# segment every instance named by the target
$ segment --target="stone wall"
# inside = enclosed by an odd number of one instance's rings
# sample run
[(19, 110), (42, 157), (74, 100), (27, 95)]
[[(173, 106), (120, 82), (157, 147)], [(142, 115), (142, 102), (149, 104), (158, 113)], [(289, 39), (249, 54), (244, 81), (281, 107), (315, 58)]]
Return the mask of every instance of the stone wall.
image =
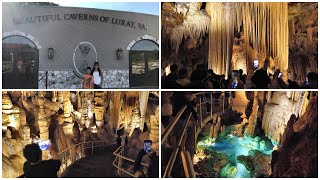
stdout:
[[(61, 71), (48, 71), (47, 84), (47, 89), (81, 89), (82, 87), (82, 79), (81, 79), (77, 76), (75, 74), (72, 70), (63, 70)], [(129, 70), (112, 69), (108, 69), (110, 70), (103, 71), (103, 75), (104, 79), (102, 88), (129, 88)], [(38, 86), (39, 89), (46, 89), (46, 77), (45, 75), (46, 71), (39, 71)]]

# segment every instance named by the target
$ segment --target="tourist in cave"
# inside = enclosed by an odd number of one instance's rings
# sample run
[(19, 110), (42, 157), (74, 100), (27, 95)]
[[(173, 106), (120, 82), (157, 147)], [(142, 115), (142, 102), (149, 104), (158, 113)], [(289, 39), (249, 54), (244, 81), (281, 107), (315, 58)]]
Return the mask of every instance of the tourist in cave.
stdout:
[(221, 75), (220, 83), (222, 87), (222, 88), (226, 88), (228, 83), (226, 79), (225, 80), (225, 75), (223, 75), (225, 74)]
[(122, 142), (122, 140), (119, 134), (118, 134), (116, 139), (117, 147), (117, 148), (121, 146)]
[(190, 79), (191, 83), (190, 84), (186, 86), (186, 88), (191, 89), (199, 89), (208, 88), (208, 84), (207, 86), (208, 80), (207, 69), (206, 69), (204, 64), (198, 64), (196, 68), (191, 74)]
[(22, 177), (33, 178), (58, 178), (57, 173), (59, 170), (61, 165), (61, 161), (58, 159), (58, 155), (54, 148), (52, 143), (51, 142), (49, 150), (52, 157), (52, 159), (42, 161), (42, 151), (39, 146), (39, 145), (34, 143), (32, 144), (26, 145), (24, 149), (23, 148), (23, 153), (24, 157), (28, 160), (24, 163), (23, 171), (24, 169), (24, 176)]
[(301, 88), (306, 89), (317, 89), (318, 87), (318, 77), (317, 73), (313, 72), (309, 72), (307, 76), (306, 80), (301, 87)]
[(83, 89), (93, 89), (93, 86), (94, 82), (93, 84), (94, 79), (92, 75), (91, 74), (91, 67), (87, 67), (86, 72), (86, 73), (83, 77)]
[[(143, 148), (140, 150), (135, 160), (134, 165), (133, 172), (134, 170), (135, 177), (141, 178), (146, 177), (154, 178), (158, 177), (158, 173), (159, 169), (158, 165), (159, 163), (159, 157), (155, 154), (157, 153), (153, 151), (151, 147), (152, 145), (152, 141), (150, 140), (146, 140), (145, 139)], [(141, 163), (142, 162), (142, 158), (146, 155), (149, 155), (150, 161), (151, 159), (147, 172), (148, 172), (147, 176), (144, 174)]]
[(230, 89), (244, 89), (244, 84), (240, 78), (240, 74), (239, 71), (233, 70), (229, 75), (230, 79), (228, 80), (228, 84), (227, 88)]
[(239, 74), (239, 78), (245, 85), (246, 83), (246, 76), (247, 78), (246, 74), (243, 74), (243, 70), (241, 69), (238, 70)]
[(99, 66), (99, 62), (94, 62), (94, 66), (91, 72), (92, 77), (93, 75), (94, 82), (93, 80), (94, 85), (94, 89), (101, 89), (102, 87), (103, 79), (103, 75), (102, 71), (101, 71)]
[(179, 70), (178, 75), (178, 79), (176, 80), (177, 84), (178, 84), (184, 87), (185, 86), (190, 83), (189, 77), (188, 76), (188, 72), (186, 68), (183, 68)]
[(171, 70), (170, 74), (165, 77), (164, 78), (164, 83), (163, 81), (164, 88), (170, 88), (168, 89), (173, 88), (171, 89), (175, 88), (178, 88), (178, 85), (176, 81), (178, 78), (177, 74), (178, 72), (178, 65), (176, 64), (172, 64), (170, 67), (170, 72)]
[(210, 82), (211, 82), (213, 90), (214, 89), (221, 89), (222, 87), (220, 81), (218, 80), (220, 77), (214, 73), (215, 72), (211, 69), (209, 69), (208, 72), (208, 77)]
[[(282, 79), (281, 77), (280, 70), (281, 69), (277, 69), (271, 77), (270, 75), (270, 88), (275, 89), (279, 89), (283, 88), (284, 85), (286, 85)], [(279, 75), (280, 73), (280, 77)]]
[(267, 71), (270, 65), (270, 61), (268, 57), (267, 59), (265, 59), (263, 68), (260, 69), (256, 71), (255, 72), (251, 79), (252, 83), (254, 84), (254, 88), (259, 89), (267, 89), (270, 83), (270, 78)]

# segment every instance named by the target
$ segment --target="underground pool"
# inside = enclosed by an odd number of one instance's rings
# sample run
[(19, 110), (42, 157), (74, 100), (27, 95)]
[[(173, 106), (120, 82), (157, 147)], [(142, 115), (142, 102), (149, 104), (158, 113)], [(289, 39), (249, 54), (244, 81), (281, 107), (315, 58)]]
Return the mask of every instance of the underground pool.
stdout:
[[(229, 132), (227, 133), (221, 134), (215, 139), (209, 138), (209, 136), (205, 136), (201, 138), (198, 142), (197, 147), (197, 153), (194, 159), (198, 159), (193, 163), (197, 164), (199, 162), (199, 158), (202, 159), (206, 158), (211, 157), (211, 161), (206, 160), (205, 167), (207, 172), (209, 172), (213, 169), (218, 172), (214, 175), (209, 173), (208, 177), (214, 176), (224, 178), (245, 178), (256, 177), (254, 173), (249, 170), (248, 169), (243, 162), (239, 161), (239, 156), (255, 156), (254, 152), (259, 151), (259, 154), (263, 154), (263, 156), (271, 159), (271, 154), (275, 145), (277, 144), (265, 136), (261, 137), (257, 136), (253, 137), (245, 135), (242, 137), (238, 137), (233, 134)], [(204, 150), (207, 153), (203, 153)], [(196, 167), (194, 171), (197, 171)], [(267, 167), (270, 169), (272, 167)]]

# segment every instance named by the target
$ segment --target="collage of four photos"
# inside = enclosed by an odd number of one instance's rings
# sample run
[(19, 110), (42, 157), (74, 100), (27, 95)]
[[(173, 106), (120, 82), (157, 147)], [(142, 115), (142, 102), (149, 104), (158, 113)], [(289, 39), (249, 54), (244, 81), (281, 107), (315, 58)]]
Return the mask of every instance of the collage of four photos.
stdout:
[(2, 178), (295, 178), (318, 178), (318, 2), (183, 2), (91, 2), (87, 1), (73, 2), (57, 0), (52, 2), (2, 2)]

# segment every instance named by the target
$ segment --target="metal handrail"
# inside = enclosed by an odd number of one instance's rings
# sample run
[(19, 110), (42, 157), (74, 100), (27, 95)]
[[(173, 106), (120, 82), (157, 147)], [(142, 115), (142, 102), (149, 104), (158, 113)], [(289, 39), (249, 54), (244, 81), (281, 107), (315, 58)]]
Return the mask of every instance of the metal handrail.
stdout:
[(181, 115), (183, 114), (187, 107), (186, 105), (182, 107), (179, 112), (176, 116), (169, 124), (162, 135), (161, 136), (161, 145), (165, 142), (171, 132), (177, 123), (180, 119)]
[[(116, 156), (115, 160), (113, 162), (113, 166), (118, 169), (118, 173), (121, 177), (122, 176), (121, 173), (122, 172), (132, 177), (134, 177), (136, 176), (132, 173), (131, 173), (120, 166), (122, 166), (122, 161), (123, 159), (130, 162), (134, 163), (136, 161), (132, 159), (124, 156), (123, 154), (124, 152), (124, 145), (119, 147), (118, 146), (117, 150), (114, 151), (113, 154), (114, 155)], [(142, 163), (140, 164), (146, 168), (150, 166), (149, 165), (145, 163)]]
[[(202, 106), (201, 108), (202, 105), (207, 103), (207, 101), (202, 101), (202, 97), (205, 97), (205, 94), (210, 93), (210, 100), (211, 104), (210, 111), (210, 117), (208, 118), (214, 118), (213, 113), (213, 107), (212, 103), (215, 101), (222, 101), (222, 105), (223, 107), (222, 112), (224, 112), (225, 108), (224, 109), (225, 97), (225, 92), (219, 92), (219, 94), (223, 94), (223, 99), (219, 98), (215, 98), (213, 95), (218, 93), (213, 92), (199, 92), (201, 93), (196, 93), (194, 94), (199, 100), (196, 105), (195, 109), (199, 108), (200, 114), (200, 120), (201, 118), (200, 124), (197, 122), (195, 122), (194, 128), (196, 128), (194, 133), (197, 133), (197, 126), (198, 128), (199, 124), (201, 129), (203, 125), (202, 119), (203, 121)], [(171, 155), (165, 170), (163, 177), (167, 178), (170, 177), (173, 166), (176, 160), (177, 155), (179, 151), (179, 150), (183, 148), (181, 144), (186, 132), (187, 126), (190, 120), (192, 114), (190, 113), (188, 118), (185, 122), (183, 127), (182, 132), (177, 145)], [(180, 119), (181, 115), (185, 112), (187, 106), (186, 105), (182, 108), (181, 108), (179, 112), (172, 121), (171, 121), (161, 137), (161, 145), (165, 142), (169, 135), (172, 131), (174, 127)], [(195, 178), (195, 174), (194, 171), (193, 166), (188, 165), (184, 164), (184, 168), (190, 171), (191, 172), (185, 172), (187, 178), (188, 177)], [(186, 152), (180, 155), (186, 158), (186, 162), (190, 163), (191, 161), (187, 150), (183, 150)], [(201, 94), (201, 97), (197, 97), (200, 96)], [(185, 144), (182, 145), (185, 146)]]
[[(75, 144), (58, 153), (58, 156), (61, 161), (61, 164), (60, 169), (58, 173), (58, 175), (60, 175), (72, 164), (77, 160), (83, 157), (85, 157), (84, 154), (85, 153), (81, 153), (79, 157), (77, 159), (76, 153), (70, 154), (69, 151), (70, 149), (74, 148), (75, 152), (80, 145), (80, 151), (83, 152), (83, 150), (87, 149), (91, 149), (91, 155), (95, 154), (94, 153), (94, 149), (100, 147), (107, 147), (116, 144), (115, 142), (109, 143), (111, 142), (97, 141), (87, 141), (89, 142), (84, 142)], [(87, 145), (85, 144), (91, 144), (91, 146), (84, 146), (82, 145)], [(97, 143), (102, 144), (104, 145), (93, 145)], [(74, 158), (69, 158), (72, 157)]]
[(163, 177), (167, 178), (170, 177), (172, 169), (176, 159), (178, 153), (180, 149), (181, 144), (184, 136), (185, 136), (186, 130), (192, 114), (190, 113), (188, 118), (184, 123), (184, 125), (179, 139), (178, 143), (170, 157), (169, 161), (166, 167)]

